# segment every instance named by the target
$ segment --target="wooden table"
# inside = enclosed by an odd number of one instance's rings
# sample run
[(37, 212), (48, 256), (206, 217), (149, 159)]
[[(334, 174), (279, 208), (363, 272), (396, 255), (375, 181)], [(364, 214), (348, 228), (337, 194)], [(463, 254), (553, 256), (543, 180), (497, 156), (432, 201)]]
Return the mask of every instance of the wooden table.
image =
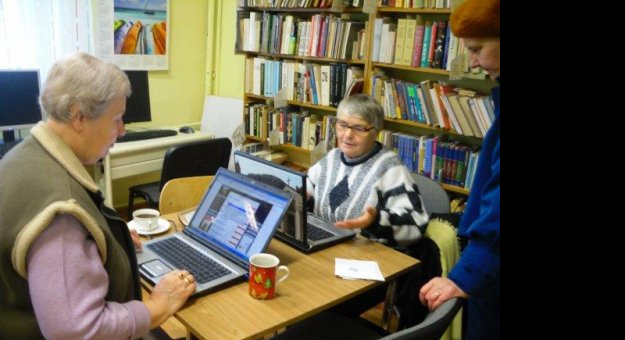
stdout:
[[(344, 280), (334, 276), (334, 262), (337, 257), (352, 259), (377, 261), (386, 280), (392, 280), (417, 265), (419, 261), (385, 246), (360, 237), (352, 240), (308, 255), (300, 252), (277, 240), (272, 241), (267, 252), (278, 256), (283, 264), (290, 268), (290, 277), (278, 286), (278, 293), (275, 299), (262, 301), (251, 298), (248, 294), (248, 282), (239, 284), (189, 301), (185, 307), (176, 314), (176, 318), (197, 338), (207, 340), (251, 340), (281, 329), (329, 308), (375, 287), (382, 282)], [(176, 213), (163, 216), (176, 224), (177, 230), (182, 226)]]

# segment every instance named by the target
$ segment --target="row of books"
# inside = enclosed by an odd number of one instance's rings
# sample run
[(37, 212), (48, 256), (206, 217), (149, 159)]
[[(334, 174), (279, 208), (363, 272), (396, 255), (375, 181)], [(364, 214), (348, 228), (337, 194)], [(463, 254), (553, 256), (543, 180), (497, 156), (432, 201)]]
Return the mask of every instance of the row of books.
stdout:
[(334, 148), (336, 145), (336, 139), (334, 125), (337, 117), (331, 116), (321, 116), (313, 114), (306, 110), (300, 111), (300, 108), (291, 106), (277, 109), (265, 104), (251, 104), (246, 109), (244, 120), (245, 119), (246, 134), (265, 140), (270, 139), (276, 144), (289, 144), (309, 150), (314, 149), (317, 144), (324, 140), (328, 140), (328, 148)]
[(470, 189), (473, 181), (479, 156), (479, 150), (475, 147), (461, 144), (455, 141), (446, 141), (440, 136), (415, 136), (384, 130), (378, 135), (378, 140), (388, 148), (394, 150), (409, 170), (423, 175), (439, 182), (464, 188)]
[(367, 37), (366, 22), (345, 20), (333, 15), (314, 15), (308, 20), (280, 13), (239, 11), (239, 23), (238, 48), (243, 51), (275, 54), (352, 60), (356, 59), (360, 60), (364, 58), (365, 48)]
[[(378, 141), (388, 148), (395, 151), (409, 170), (431, 178), (439, 182), (470, 189), (479, 155), (478, 147), (464, 145), (454, 141), (446, 141), (444, 137), (434, 136), (416, 136), (384, 130), (378, 136)], [(323, 140), (328, 141), (328, 150), (336, 147), (336, 135), (334, 127), (337, 118), (333, 116), (320, 116), (293, 106), (277, 109), (265, 104), (250, 104), (245, 111), (245, 131), (247, 135), (251, 135), (263, 140), (272, 140), (274, 144), (288, 144), (311, 150)]]
[(377, 0), (378, 7), (403, 8), (417, 8), (440, 9), (452, 9), (452, 0)]
[[(244, 0), (242, 4), (251, 7), (274, 8), (332, 8), (334, 1), (332, 0)], [(342, 2), (343, 7), (362, 7), (363, 0), (336, 0)]]
[(463, 51), (459, 48), (460, 40), (452, 34), (447, 21), (435, 21), (425, 20), (418, 14), (416, 18), (411, 17), (401, 18), (396, 22), (388, 18), (379, 18), (375, 20), (374, 38), (372, 52), (372, 61), (415, 67), (437, 68), (450, 70), (452, 61)]
[(247, 69), (254, 69), (246, 74), (246, 93), (260, 96), (271, 97), (279, 96), (285, 100), (290, 100), (317, 105), (336, 107), (345, 96), (362, 92), (364, 81), (364, 71), (362, 67), (339, 63), (324, 64), (304, 63), (288, 60), (281, 61), (258, 57), (247, 59)]
[(437, 81), (429, 80), (413, 83), (397, 79), (389, 79), (380, 71), (376, 71), (372, 79), (372, 89), (370, 95), (377, 99), (384, 109), (385, 116), (389, 118), (406, 120), (438, 127), (449, 130), (453, 129), (458, 133), (466, 136), (483, 137), (494, 121), (494, 106), (489, 96), (481, 95), (475, 91), (460, 88)]

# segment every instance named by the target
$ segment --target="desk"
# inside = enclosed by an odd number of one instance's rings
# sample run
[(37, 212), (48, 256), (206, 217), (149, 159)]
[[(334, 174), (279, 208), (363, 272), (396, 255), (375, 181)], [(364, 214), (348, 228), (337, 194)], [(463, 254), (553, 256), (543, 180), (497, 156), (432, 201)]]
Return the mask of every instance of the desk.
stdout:
[(165, 153), (169, 147), (176, 145), (210, 139), (214, 137), (209, 134), (197, 132), (192, 134), (179, 133), (178, 135), (131, 142), (117, 143), (110, 150), (109, 154), (104, 160), (101, 171), (96, 171), (95, 178), (99, 186), (105, 197), (105, 202), (108, 206), (113, 207), (113, 199), (112, 180), (161, 170)]
[[(281, 242), (274, 239), (266, 251), (280, 257), (281, 263), (290, 268), (290, 277), (278, 286), (278, 294), (275, 299), (266, 301), (255, 300), (248, 295), (248, 286), (247, 282), (236, 285), (189, 301), (185, 307), (176, 314), (176, 318), (195, 336), (204, 340), (252, 340), (295, 323), (349, 299), (375, 287), (381, 282), (343, 280), (334, 276), (334, 258), (339, 257), (353, 259), (377, 261), (386, 280), (392, 280), (416, 266), (419, 261), (385, 246), (360, 237), (350, 241), (307, 255), (297, 251)], [(163, 216), (175, 222), (178, 229), (181, 225), (176, 213)]]

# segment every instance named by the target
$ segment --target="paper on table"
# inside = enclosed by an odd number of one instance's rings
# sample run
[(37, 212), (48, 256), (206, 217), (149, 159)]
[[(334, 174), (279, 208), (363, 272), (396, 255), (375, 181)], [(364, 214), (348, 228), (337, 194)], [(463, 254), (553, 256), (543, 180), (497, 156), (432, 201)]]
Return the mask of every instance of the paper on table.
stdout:
[(381, 281), (385, 281), (385, 280), (376, 261), (365, 261), (336, 258), (335, 261), (335, 275), (345, 279), (357, 279)]
[(195, 212), (197, 207), (193, 207), (193, 208), (186, 210), (180, 212), (179, 215), (180, 221), (184, 224), (182, 225), (187, 226), (190, 222)]

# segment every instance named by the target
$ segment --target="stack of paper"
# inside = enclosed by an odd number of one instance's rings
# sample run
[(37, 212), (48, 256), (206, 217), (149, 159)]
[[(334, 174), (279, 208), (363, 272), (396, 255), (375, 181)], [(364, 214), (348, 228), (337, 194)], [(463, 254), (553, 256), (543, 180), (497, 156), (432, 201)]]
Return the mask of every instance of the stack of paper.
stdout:
[(385, 281), (385, 280), (376, 261), (365, 261), (336, 258), (335, 261), (335, 275), (345, 279), (355, 280), (360, 279), (364, 280)]

